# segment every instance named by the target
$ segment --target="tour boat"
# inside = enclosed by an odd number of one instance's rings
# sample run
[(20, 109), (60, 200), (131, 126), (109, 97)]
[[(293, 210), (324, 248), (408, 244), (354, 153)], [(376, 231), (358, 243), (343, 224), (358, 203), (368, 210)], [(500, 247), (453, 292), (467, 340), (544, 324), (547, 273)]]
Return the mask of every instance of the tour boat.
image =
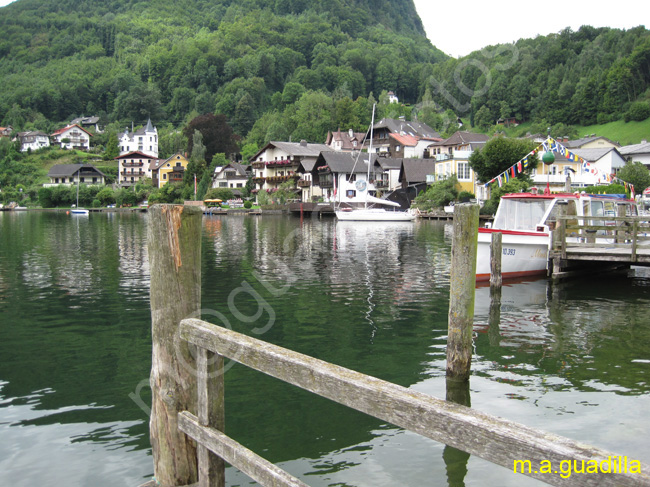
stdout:
[[(562, 201), (567, 202), (566, 214), (580, 216), (614, 216), (618, 215), (617, 204), (626, 204), (626, 215), (638, 215), (635, 202), (626, 198), (622, 195), (563, 194), (538, 194), (534, 191), (530, 193), (515, 193), (502, 196), (493, 222), (484, 228), (479, 228), (477, 258), (476, 282), (490, 280), (490, 249), (492, 233), (502, 233), (502, 261), (501, 265), (503, 278), (522, 278), (547, 274), (548, 254), (551, 243), (551, 232), (554, 228), (558, 212), (557, 202)], [(568, 237), (569, 242), (572, 238), (577, 241), (578, 237)]]

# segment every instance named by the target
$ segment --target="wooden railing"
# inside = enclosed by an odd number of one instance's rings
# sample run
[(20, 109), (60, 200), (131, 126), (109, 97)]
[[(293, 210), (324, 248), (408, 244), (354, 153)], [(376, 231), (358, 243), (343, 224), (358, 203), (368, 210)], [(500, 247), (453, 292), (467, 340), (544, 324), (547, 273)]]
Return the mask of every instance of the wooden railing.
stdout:
[[(284, 486), (301, 486), (305, 484), (258, 456), (227, 436), (208, 420), (208, 404), (224, 404), (223, 389), (210, 387), (208, 365), (223, 364), (223, 358), (228, 358), (258, 371), (408, 430), (483, 458), (512, 470), (515, 461), (529, 460), (534, 467), (525, 474), (553, 485), (593, 485), (604, 486), (627, 485), (650, 485), (650, 478), (647, 474), (623, 473), (613, 475), (599, 472), (587, 475), (574, 474), (571, 478), (563, 478), (556, 473), (537, 473), (535, 467), (546, 461), (555, 466), (567, 461), (604, 461), (618, 456), (553, 434), (540, 431), (460, 405), (449, 402), (256, 339), (197, 319), (186, 319), (181, 322), (180, 337), (199, 348), (198, 387), (198, 418), (186, 410), (178, 414), (178, 427), (202, 446), (263, 485)], [(209, 475), (209, 459), (205, 456), (199, 456), (199, 475)], [(221, 375), (213, 368), (214, 375)], [(224, 475), (216, 473), (213, 478)]]

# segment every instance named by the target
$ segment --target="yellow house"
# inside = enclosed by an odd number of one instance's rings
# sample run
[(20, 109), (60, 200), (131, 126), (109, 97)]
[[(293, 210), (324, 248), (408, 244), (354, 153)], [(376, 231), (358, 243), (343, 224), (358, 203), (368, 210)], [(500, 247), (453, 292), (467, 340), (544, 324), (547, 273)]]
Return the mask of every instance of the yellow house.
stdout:
[(185, 156), (180, 153), (177, 153), (167, 159), (154, 161), (151, 166), (152, 180), (155, 187), (161, 188), (168, 182), (182, 182), (185, 169), (187, 168), (189, 162)]

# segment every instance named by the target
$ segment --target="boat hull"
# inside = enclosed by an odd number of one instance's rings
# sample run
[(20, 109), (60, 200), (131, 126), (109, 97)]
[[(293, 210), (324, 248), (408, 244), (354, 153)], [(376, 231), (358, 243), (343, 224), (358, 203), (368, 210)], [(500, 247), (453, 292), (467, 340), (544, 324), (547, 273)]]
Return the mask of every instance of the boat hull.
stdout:
[(507, 279), (546, 275), (548, 262), (549, 234), (545, 232), (518, 232), (502, 230), (479, 229), (478, 238), (476, 278), (477, 282), (490, 280), (490, 250), (492, 233), (502, 233), (502, 278)]
[(398, 211), (387, 211), (383, 209), (355, 209), (351, 210), (338, 210), (335, 212), (338, 220), (345, 221), (412, 221), (415, 219), (415, 215), (408, 212)]
[(71, 209), (70, 212), (71, 214), (82, 215), (87, 215), (89, 214), (89, 210), (83, 209)]

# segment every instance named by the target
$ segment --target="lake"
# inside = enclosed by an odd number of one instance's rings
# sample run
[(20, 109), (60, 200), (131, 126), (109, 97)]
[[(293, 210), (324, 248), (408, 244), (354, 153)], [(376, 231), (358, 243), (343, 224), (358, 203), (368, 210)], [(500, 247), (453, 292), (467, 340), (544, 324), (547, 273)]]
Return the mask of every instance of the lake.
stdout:
[[(0, 486), (136, 486), (151, 478), (153, 470), (148, 434), (149, 376), (151, 348), (145, 213), (114, 213), (74, 216), (59, 212), (0, 212)], [(281, 215), (203, 217), (203, 318), (276, 344), (442, 398), (445, 394), (445, 348), (447, 327), (451, 225), (439, 222), (369, 224), (279, 216)], [(489, 321), (489, 289), (476, 289), (475, 346), (470, 386), (471, 407), (603, 448), (648, 463), (650, 459), (650, 315), (650, 274), (641, 269), (635, 275), (572, 280), (553, 287), (545, 279), (504, 286), (499, 323)], [(312, 486), (539, 485), (543, 484), (305, 392), (234, 363), (226, 374), (226, 433)], [(228, 467), (227, 485), (253, 485), (249, 478)]]

